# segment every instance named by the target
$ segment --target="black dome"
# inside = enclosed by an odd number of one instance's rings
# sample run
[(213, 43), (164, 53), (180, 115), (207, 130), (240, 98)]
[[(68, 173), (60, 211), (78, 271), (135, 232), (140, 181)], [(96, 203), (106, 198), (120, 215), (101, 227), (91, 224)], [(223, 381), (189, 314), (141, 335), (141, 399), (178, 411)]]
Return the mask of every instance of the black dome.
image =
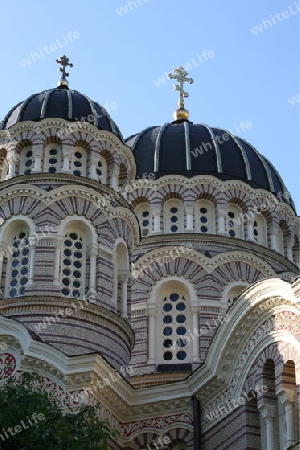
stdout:
[(60, 118), (69, 121), (81, 121), (90, 123), (102, 130), (110, 131), (123, 140), (121, 132), (106, 110), (97, 103), (91, 100), (85, 95), (73, 90), (55, 88), (50, 89), (38, 94), (34, 94), (24, 101), (21, 102), (11, 109), (4, 119), (0, 128), (2, 130), (7, 129), (17, 123), (25, 121), (38, 121), (47, 118)]
[(141, 132), (126, 139), (126, 143), (133, 151), (137, 166), (137, 178), (141, 177), (146, 173), (154, 173), (157, 178), (165, 175), (178, 174), (189, 178), (198, 175), (212, 175), (222, 180), (240, 180), (255, 188), (265, 189), (275, 194), (281, 193), (281, 198), (294, 208), (291, 197), (285, 199), (282, 194), (288, 192), (281, 178), (273, 165), (254, 148), (251, 144), (223, 129), (210, 127), (204, 124), (196, 124), (186, 121), (178, 121), (172, 123), (168, 123), (161, 127), (157, 126), (150, 127)]

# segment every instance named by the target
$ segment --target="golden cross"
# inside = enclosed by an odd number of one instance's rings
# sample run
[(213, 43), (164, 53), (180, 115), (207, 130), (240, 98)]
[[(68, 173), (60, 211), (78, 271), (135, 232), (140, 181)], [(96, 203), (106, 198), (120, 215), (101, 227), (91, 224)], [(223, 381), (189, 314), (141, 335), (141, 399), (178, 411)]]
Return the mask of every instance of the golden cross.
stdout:
[(69, 58), (66, 57), (66, 55), (64, 55), (60, 57), (60, 60), (56, 60), (57, 63), (64, 66), (58, 69), (62, 72), (62, 78), (68, 77), (69, 75), (70, 74), (66, 72), (65, 68), (68, 66), (73, 67), (73, 64), (71, 63), (69, 63)]
[(188, 93), (184, 91), (184, 87), (183, 86), (185, 82), (187, 82), (191, 84), (193, 83), (193, 79), (191, 78), (187, 78), (188, 73), (181, 65), (173, 70), (173, 73), (168, 74), (169, 79), (176, 79), (179, 83), (178, 85), (174, 85), (174, 89), (179, 91), (180, 95), (179, 103), (178, 104), (180, 109), (184, 109), (184, 98), (188, 98), (189, 94)]

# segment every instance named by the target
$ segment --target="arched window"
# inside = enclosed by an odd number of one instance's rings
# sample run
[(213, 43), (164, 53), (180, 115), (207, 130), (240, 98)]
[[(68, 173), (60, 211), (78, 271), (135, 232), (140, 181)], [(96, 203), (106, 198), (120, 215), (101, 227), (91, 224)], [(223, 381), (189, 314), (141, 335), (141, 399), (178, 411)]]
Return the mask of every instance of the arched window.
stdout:
[(229, 204), (227, 207), (226, 228), (228, 235), (231, 237), (242, 239), (244, 238), (244, 218), (242, 210), (238, 205), (234, 204)]
[(30, 175), (34, 166), (34, 162), (33, 155), (32, 146), (27, 146), (21, 150), (20, 161), (20, 175)]
[(71, 159), (71, 170), (74, 175), (81, 176), (86, 176), (86, 150), (80, 147), (74, 147), (74, 148)]
[(224, 289), (222, 296), (221, 303), (223, 308), (226, 310), (232, 303), (242, 292), (242, 291), (246, 289), (248, 285), (248, 283), (240, 281), (238, 282), (232, 282), (227, 285)]
[(85, 280), (86, 252), (86, 243), (80, 232), (74, 230), (66, 233), (64, 237), (64, 246), (62, 260), (62, 288), (61, 292), (63, 296), (81, 298), (85, 293), (85, 289), (86, 285)]
[(10, 242), (8, 264), (6, 293), (7, 297), (18, 297), (25, 294), (26, 286), (29, 280), (30, 251), (29, 234), (29, 229), (24, 226), (14, 232), (13, 237)]
[(264, 246), (267, 246), (267, 224), (265, 218), (260, 214), (258, 215), (257, 215), (254, 221), (254, 228), (253, 232), (254, 236), (254, 240), (258, 243), (257, 244)]
[(161, 322), (163, 350), (161, 357), (161, 363), (168, 363), (170, 362), (174, 364), (182, 362), (189, 362), (190, 358), (189, 343), (185, 337), (188, 333), (189, 319), (188, 314), (188, 303), (183, 293), (177, 290), (168, 293), (162, 300), (161, 305)]
[(177, 199), (170, 199), (165, 202), (164, 207), (164, 227), (165, 233), (174, 233), (183, 232), (184, 222), (183, 206), (181, 201)]
[(136, 214), (138, 218), (141, 230), (141, 235), (143, 236), (147, 236), (151, 233), (152, 225), (152, 214), (151, 209), (149, 203), (142, 203), (137, 206), (135, 210)]
[(62, 164), (62, 157), (61, 146), (57, 144), (49, 144), (45, 149), (45, 156), (44, 171), (46, 172), (53, 173), (60, 172)]
[(96, 170), (99, 182), (102, 184), (106, 184), (107, 182), (107, 166), (105, 158), (104, 159), (101, 155), (98, 160)]
[(206, 200), (199, 200), (196, 202), (195, 215), (195, 227), (197, 232), (204, 233), (214, 233), (215, 229), (214, 224), (214, 206), (210, 201)]
[(8, 167), (7, 153), (5, 149), (1, 149), (0, 152), (0, 182), (5, 180), (7, 175), (8, 175), (8, 171), (9, 165)]

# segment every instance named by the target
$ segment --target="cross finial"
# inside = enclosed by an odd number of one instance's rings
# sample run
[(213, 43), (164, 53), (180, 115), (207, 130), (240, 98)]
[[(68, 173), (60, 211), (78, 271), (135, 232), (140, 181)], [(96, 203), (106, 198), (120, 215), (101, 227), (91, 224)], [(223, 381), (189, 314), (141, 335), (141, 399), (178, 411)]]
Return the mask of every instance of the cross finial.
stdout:
[(59, 69), (62, 74), (61, 79), (58, 84), (60, 88), (67, 88), (68, 86), (68, 82), (65, 78), (69, 76), (69, 73), (66, 72), (66, 67), (68, 66), (73, 67), (73, 63), (69, 63), (69, 58), (66, 57), (66, 55), (64, 55), (60, 57), (60, 60), (57, 59), (56, 62), (61, 65), (63, 66), (59, 68)]
[(184, 118), (188, 119), (189, 116), (188, 111), (185, 110), (184, 105), (184, 98), (188, 98), (189, 94), (188, 93), (184, 91), (184, 83), (187, 82), (191, 84), (193, 83), (193, 79), (191, 78), (187, 78), (188, 73), (181, 65), (173, 70), (173, 73), (168, 74), (168, 78), (177, 80), (180, 84), (174, 85), (174, 89), (178, 91), (179, 91), (179, 103), (178, 101), (179, 110), (176, 111), (175, 116), (176, 120)]

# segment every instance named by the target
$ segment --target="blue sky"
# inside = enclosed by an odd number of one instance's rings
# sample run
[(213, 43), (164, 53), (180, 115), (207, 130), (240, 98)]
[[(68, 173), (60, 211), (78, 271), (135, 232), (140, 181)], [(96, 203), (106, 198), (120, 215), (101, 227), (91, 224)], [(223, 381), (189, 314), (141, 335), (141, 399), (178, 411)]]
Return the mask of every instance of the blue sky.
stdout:
[[(44, 1), (31, 0), (27, 2), (16, 0), (13, 6), (7, 2), (1, 5), (0, 49), (2, 62), (0, 120), (11, 107), (31, 94), (56, 86), (59, 74), (55, 60), (65, 53), (75, 65), (69, 71), (70, 88), (80, 91), (107, 107), (125, 137), (153, 125), (160, 125), (173, 120), (172, 115), (177, 106), (177, 94), (173, 89), (173, 81), (158, 82), (175, 66), (191, 64), (190, 75), (195, 82), (187, 88), (191, 96), (185, 101), (190, 113), (190, 120), (230, 129), (251, 143), (276, 166), (291, 193), (299, 212), (299, 94), (299, 31), (300, 7), (299, 0), (267, 0), (252, 2), (241, 0), (210, 0), (205, 2), (197, 0), (137, 0), (128, 2), (124, 0)], [(239, 125), (242, 121), (252, 123), (244, 132)], [(30, 55), (39, 51), (43, 51), (39, 59)], [(262, 31), (252, 32), (258, 25)], [(201, 55), (206, 51), (206, 60)], [(70, 31), (72, 40), (66, 35)]]

